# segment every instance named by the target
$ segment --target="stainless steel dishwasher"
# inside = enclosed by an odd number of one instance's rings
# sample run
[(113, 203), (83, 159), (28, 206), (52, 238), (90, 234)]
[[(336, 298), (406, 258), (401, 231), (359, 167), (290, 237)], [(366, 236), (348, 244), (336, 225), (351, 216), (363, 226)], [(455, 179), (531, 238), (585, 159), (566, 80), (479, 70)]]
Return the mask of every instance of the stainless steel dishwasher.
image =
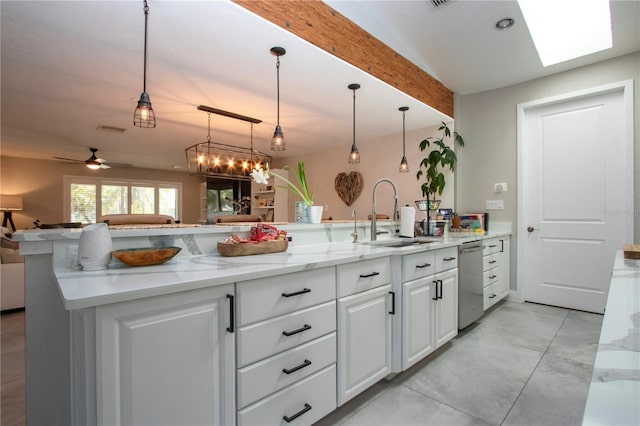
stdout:
[(459, 246), (459, 273), (458, 316), (458, 328), (461, 330), (474, 322), (482, 316), (483, 312), (483, 247), (482, 242), (478, 240), (464, 243)]

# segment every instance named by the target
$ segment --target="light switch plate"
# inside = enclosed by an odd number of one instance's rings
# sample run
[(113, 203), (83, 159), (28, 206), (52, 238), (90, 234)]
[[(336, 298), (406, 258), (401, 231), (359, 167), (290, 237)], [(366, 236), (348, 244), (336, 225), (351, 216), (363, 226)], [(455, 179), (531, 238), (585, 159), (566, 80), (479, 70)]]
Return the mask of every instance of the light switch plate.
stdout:
[(486, 210), (500, 210), (504, 209), (504, 200), (486, 200)]

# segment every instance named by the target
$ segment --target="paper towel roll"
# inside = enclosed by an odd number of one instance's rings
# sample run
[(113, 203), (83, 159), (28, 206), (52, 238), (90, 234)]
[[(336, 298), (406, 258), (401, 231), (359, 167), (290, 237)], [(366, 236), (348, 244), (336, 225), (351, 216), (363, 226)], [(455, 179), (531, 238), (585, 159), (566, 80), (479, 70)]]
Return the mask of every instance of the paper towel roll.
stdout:
[(416, 212), (414, 207), (406, 206), (401, 208), (401, 216), (400, 237), (414, 237), (414, 228), (415, 216)]

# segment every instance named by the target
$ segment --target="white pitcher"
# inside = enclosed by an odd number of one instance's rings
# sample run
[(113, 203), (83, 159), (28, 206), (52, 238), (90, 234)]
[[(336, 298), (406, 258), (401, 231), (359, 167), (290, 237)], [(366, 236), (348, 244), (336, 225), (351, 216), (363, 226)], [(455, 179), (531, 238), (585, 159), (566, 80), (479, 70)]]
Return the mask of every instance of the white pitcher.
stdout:
[(113, 247), (108, 225), (105, 223), (98, 223), (84, 227), (80, 237), (78, 251), (78, 263), (85, 271), (92, 271), (106, 269), (111, 259)]

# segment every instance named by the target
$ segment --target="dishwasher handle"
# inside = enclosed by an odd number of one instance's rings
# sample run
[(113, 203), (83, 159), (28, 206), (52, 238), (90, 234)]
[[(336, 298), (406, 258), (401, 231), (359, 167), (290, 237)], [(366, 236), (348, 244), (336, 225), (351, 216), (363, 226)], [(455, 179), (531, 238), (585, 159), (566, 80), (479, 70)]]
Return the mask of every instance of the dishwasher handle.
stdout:
[(483, 249), (482, 245), (474, 245), (472, 246), (461, 246), (459, 249), (460, 254), (474, 253)]

